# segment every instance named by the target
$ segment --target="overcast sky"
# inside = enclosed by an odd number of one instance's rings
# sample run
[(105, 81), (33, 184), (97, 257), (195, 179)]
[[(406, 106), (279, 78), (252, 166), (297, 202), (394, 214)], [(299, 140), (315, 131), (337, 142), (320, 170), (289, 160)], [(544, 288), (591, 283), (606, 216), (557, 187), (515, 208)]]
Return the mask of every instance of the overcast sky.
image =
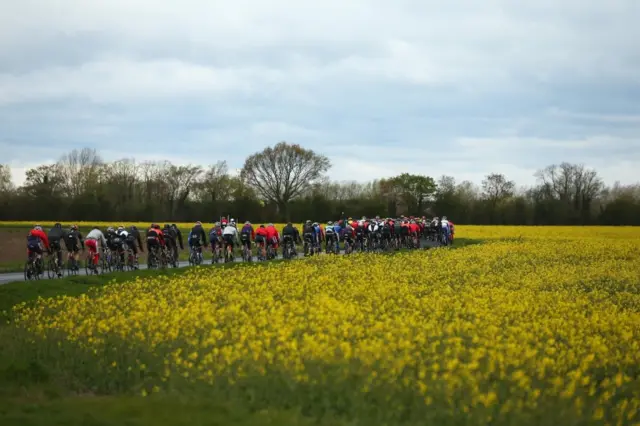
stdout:
[(107, 161), (127, 157), (204, 164), (226, 159), (232, 169), (240, 167), (247, 155), (285, 139), (326, 154), (332, 161), (331, 177), (340, 180), (365, 180), (407, 172), (436, 176), (447, 174), (479, 183), (487, 172), (502, 172), (522, 185), (535, 183), (534, 170), (564, 160), (595, 167), (607, 182), (633, 183), (640, 179), (640, 0), (484, 0), (417, 1), (407, 0), (325, 0), (321, 2), (282, 0), (184, 0), (178, 1), (124, 0), (18, 0), (2, 2), (0, 19), (0, 162), (12, 165), (15, 184), (24, 182), (24, 169), (57, 159), (74, 148), (95, 147)]

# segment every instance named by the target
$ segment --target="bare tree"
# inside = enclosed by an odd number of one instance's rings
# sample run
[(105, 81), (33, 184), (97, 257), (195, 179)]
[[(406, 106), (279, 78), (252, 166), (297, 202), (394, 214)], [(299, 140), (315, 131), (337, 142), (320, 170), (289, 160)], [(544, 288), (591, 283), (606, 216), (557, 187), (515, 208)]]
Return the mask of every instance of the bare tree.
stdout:
[(482, 183), (483, 196), (493, 207), (500, 201), (513, 195), (515, 191), (515, 182), (508, 180), (503, 174), (493, 173), (486, 176)]
[(0, 194), (8, 193), (14, 189), (11, 177), (11, 168), (7, 165), (0, 164)]
[(193, 165), (181, 166), (170, 165), (168, 169), (165, 177), (167, 185), (167, 191), (169, 206), (169, 213), (171, 217), (174, 217), (178, 208), (182, 207), (190, 195), (197, 182), (198, 177), (202, 174), (202, 167)]
[(200, 199), (215, 202), (215, 201), (228, 200), (232, 191), (230, 183), (231, 178), (228, 172), (228, 167), (226, 161), (220, 161), (215, 164), (210, 166), (205, 172), (198, 186), (198, 194)]
[(83, 148), (81, 151), (75, 149), (68, 154), (63, 156), (58, 162), (62, 179), (66, 194), (71, 197), (77, 197), (86, 191), (91, 186), (96, 184), (99, 176), (101, 166), (103, 163), (101, 158), (95, 149)]
[(330, 167), (330, 161), (324, 156), (303, 148), (296, 144), (289, 144), (281, 142), (273, 147), (269, 147), (261, 152), (254, 154), (247, 158), (241, 172), (241, 178), (266, 200), (276, 204), (281, 214), (288, 215), (288, 203), (301, 195), (308, 186), (317, 182)]
[(130, 159), (122, 159), (112, 163), (107, 167), (103, 167), (101, 178), (102, 187), (105, 199), (108, 200), (113, 209), (116, 211), (118, 216), (123, 216), (134, 211), (136, 206), (139, 202), (138, 197), (139, 193), (138, 168), (134, 160)]

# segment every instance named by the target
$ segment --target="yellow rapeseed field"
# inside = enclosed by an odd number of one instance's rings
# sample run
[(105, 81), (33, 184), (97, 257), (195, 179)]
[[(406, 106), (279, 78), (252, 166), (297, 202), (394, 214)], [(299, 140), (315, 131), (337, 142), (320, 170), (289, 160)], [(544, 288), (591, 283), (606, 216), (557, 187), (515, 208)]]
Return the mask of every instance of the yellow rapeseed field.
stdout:
[(451, 422), (470, 424), (585, 424), (640, 425), (640, 230), (636, 228), (504, 227), (459, 226), (459, 237), (484, 239), (484, 243), (455, 250), (443, 249), (385, 255), (328, 256), (265, 266), (247, 266), (231, 270), (203, 269), (168, 278), (140, 279), (122, 284), (113, 284), (83, 296), (46, 299), (14, 307), (14, 326), (30, 338), (33, 351), (58, 358), (59, 369), (71, 371), (95, 388), (108, 391), (133, 390), (141, 395), (172, 390), (210, 392), (213, 399), (239, 398), (259, 410), (272, 405), (299, 407), (307, 414), (333, 413), (368, 424), (441, 424)]

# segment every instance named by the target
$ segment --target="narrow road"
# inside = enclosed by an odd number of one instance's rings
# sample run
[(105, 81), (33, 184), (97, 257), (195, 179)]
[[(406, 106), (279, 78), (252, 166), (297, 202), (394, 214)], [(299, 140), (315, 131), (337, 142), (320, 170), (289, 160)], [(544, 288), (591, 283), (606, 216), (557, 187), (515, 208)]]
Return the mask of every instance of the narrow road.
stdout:
[[(6, 273), (0, 274), (0, 285), (18, 281), (24, 281), (24, 272), (13, 272), (11, 273)], [(421, 242), (421, 247), (428, 248), (436, 247), (437, 243), (423, 239)], [(179, 262), (179, 267), (185, 267), (189, 266), (188, 260)], [(236, 257), (233, 261), (239, 263), (243, 261), (241, 257)], [(206, 265), (210, 265), (211, 260), (206, 258), (203, 264)], [(146, 263), (142, 263), (139, 269), (147, 269)], [(79, 275), (85, 275), (84, 267), (79, 271)], [(257, 257), (254, 256), (252, 260), (258, 263)], [(302, 253), (298, 253), (298, 258), (304, 257)], [(276, 259), (282, 259), (281, 254)], [(139, 259), (146, 262), (146, 258)], [(339, 253), (344, 255), (344, 250)], [(46, 272), (44, 279), (47, 279)], [(224, 263), (218, 263), (221, 265)], [(120, 273), (126, 273), (125, 271)], [(320, 254), (325, 254), (324, 252)]]

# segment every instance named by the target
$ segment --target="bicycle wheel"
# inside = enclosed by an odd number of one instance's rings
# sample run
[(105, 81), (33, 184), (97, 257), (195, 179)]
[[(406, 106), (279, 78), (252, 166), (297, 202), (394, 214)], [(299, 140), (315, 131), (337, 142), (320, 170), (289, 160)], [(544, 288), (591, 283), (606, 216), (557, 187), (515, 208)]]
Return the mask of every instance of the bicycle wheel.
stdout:
[(46, 265), (46, 271), (48, 279), (52, 279), (56, 276), (55, 271), (55, 267), (53, 259), (53, 257), (49, 257), (47, 260)]
[(32, 267), (32, 263), (29, 259), (25, 264), (24, 271), (24, 275), (25, 281), (30, 281), (35, 279), (34, 272)]
[(84, 261), (84, 266), (85, 272), (87, 276), (92, 274), (93, 273), (93, 269), (91, 266), (91, 256), (88, 256)]
[(77, 271), (78, 272), (74, 267), (75, 263), (74, 262), (75, 259), (71, 258), (68, 258), (67, 261), (66, 267), (68, 276), (77, 275)]

